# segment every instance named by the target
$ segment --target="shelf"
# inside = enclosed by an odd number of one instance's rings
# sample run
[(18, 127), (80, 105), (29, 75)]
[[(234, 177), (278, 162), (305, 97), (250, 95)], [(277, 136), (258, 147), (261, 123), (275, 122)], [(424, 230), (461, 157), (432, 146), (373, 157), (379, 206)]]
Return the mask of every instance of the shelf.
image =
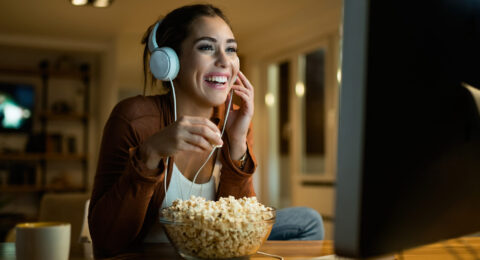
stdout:
[[(26, 82), (31, 82), (34, 78), (35, 92), (35, 107), (39, 109), (34, 114), (32, 133), (26, 137), (21, 136), (22, 140), (26, 139), (25, 150), (20, 150), (18, 146), (5, 150), (0, 151), (0, 196), (5, 196), (13, 198), (17, 204), (17, 196), (20, 208), (25, 207), (31, 208), (33, 212), (38, 210), (43, 195), (50, 193), (86, 193), (89, 187), (88, 174), (90, 163), (87, 153), (90, 144), (91, 102), (91, 89), (92, 75), (89, 63), (80, 63), (74, 59), (63, 62), (59, 53), (58, 57), (52, 61), (47, 59), (42, 60), (36, 65), (32, 63), (28, 66), (24, 67), (7, 64), (0, 66), (0, 76), (13, 76), (26, 79)], [(36, 202), (23, 202), (22, 196), (34, 198)], [(31, 204), (37, 204), (36, 208)]]
[[(3, 170), (1, 176), (0, 194), (11, 192), (13, 196), (24, 193), (30, 196), (41, 196), (45, 193), (87, 192), (88, 186), (88, 175), (89, 163), (87, 154), (89, 141), (91, 72), (89, 64), (85, 63), (80, 64), (74, 61), (66, 66), (72, 70), (63, 70), (55, 69), (50, 60), (42, 60), (35, 66), (29, 66), (25, 67), (4, 65), (0, 67), (0, 75), (17, 76), (25, 78), (35, 78), (39, 81), (35, 91), (39, 93), (36, 106), (40, 108), (34, 115), (34, 125), (38, 124), (37, 131), (27, 140), (28, 151), (40, 151), (38, 152), (0, 152), (0, 164)], [(68, 106), (56, 106), (56, 102), (62, 98), (63, 93), (57, 93), (63, 88), (73, 87), (70, 91), (74, 91), (81, 85), (82, 89), (72, 93), (72, 97), (64, 97), (68, 100), (73, 97), (80, 109), (75, 110)], [(47, 177), (56, 177), (49, 174), (56, 171), (65, 171), (67, 176), (81, 174), (81, 181), (69, 182), (61, 182)], [(71, 165), (80, 171), (70, 172)], [(84, 153), (68, 153), (68, 151), (84, 151)], [(21, 175), (13, 177), (12, 173)], [(26, 165), (25, 170), (21, 166)]]
[(1, 191), (4, 192), (13, 193), (34, 192), (40, 192), (44, 190), (40, 187), (35, 186), (31, 185), (9, 185), (5, 187), (1, 187)]
[(0, 161), (28, 161), (49, 160), (53, 160), (51, 161), (60, 160), (71, 160), (69, 161), (78, 160), (86, 160), (86, 155), (82, 154), (69, 154), (49, 153), (13, 153), (9, 154), (0, 154)]
[(0, 160), (3, 161), (32, 161), (41, 160), (42, 154), (26, 153), (9, 153), (5, 154), (0, 154)]
[(50, 153), (46, 153), (48, 154), (43, 154), (43, 158), (46, 160), (84, 160), (87, 158), (86, 155), (82, 154), (68, 154)]
[(20, 68), (4, 67), (0, 67), (0, 73), (5, 74), (25, 75), (34, 76), (48, 75), (49, 77), (60, 78), (71, 78), (78, 79), (84, 77), (85, 74), (79, 71), (66, 71), (46, 70), (42, 70), (38, 68)]
[(44, 190), (42, 191), (55, 193), (72, 192), (84, 192), (85, 190), (84, 188), (78, 187), (68, 187), (58, 188), (50, 187), (46, 187), (42, 189)]
[(90, 117), (87, 114), (83, 113), (66, 113), (62, 114), (50, 112), (42, 112), (41, 114), (40, 112), (40, 117), (45, 119), (52, 120), (60, 120), (58, 121), (65, 120), (86, 120)]
[(30, 193), (39, 192), (59, 192), (57, 193), (66, 192), (82, 192), (86, 190), (80, 187), (66, 187), (62, 188), (44, 187), (40, 187), (32, 185), (7, 185), (9, 186), (1, 187), (1, 192), (10, 193), (27, 193), (32, 192)]
[(0, 73), (5, 74), (27, 75), (35, 76), (39, 76), (41, 75), (41, 71), (39, 69), (31, 68), (22, 68), (0, 67)]

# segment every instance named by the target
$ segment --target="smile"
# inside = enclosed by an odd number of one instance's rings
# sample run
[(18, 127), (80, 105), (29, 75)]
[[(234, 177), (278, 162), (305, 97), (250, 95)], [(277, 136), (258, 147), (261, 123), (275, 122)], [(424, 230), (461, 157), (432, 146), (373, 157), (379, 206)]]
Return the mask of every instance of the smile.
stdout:
[(225, 88), (227, 85), (228, 77), (226, 76), (208, 76), (204, 78), (204, 79), (208, 86), (214, 88)]

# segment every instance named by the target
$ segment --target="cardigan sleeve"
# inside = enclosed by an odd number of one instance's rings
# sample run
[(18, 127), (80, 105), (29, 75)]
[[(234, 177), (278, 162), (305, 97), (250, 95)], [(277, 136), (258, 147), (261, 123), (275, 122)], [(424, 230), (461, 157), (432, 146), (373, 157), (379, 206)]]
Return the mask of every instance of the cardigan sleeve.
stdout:
[(243, 169), (239, 169), (240, 162), (231, 159), (229, 147), (228, 135), (224, 135), (227, 145), (222, 146), (222, 157), (221, 155), (222, 165), (219, 187), (217, 193), (217, 199), (221, 197), (226, 197), (230, 195), (236, 198), (249, 197), (256, 196), (253, 185), (253, 174), (255, 171), (257, 164), (256, 160), (253, 154), (253, 135), (252, 124), (250, 124), (247, 134), (247, 157)]
[(143, 225), (155, 189), (159, 183), (163, 183), (165, 165), (162, 160), (157, 169), (149, 170), (143, 162), (139, 159), (137, 151), (141, 141), (129, 122), (120, 116), (112, 114), (105, 127), (100, 151), (98, 164), (89, 211), (89, 226), (96, 255), (113, 255), (130, 246), (138, 237)]

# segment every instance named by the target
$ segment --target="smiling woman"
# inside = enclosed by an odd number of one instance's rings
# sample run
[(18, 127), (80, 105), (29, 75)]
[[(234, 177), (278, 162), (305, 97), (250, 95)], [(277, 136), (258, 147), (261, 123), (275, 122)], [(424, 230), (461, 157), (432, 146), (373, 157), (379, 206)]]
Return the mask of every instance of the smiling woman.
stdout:
[[(95, 256), (106, 257), (133, 250), (144, 242), (167, 241), (158, 221), (159, 210), (170, 206), (175, 199), (188, 199), (193, 195), (210, 200), (231, 196), (238, 198), (255, 196), (252, 176), (257, 165), (253, 152), (253, 135), (251, 124), (254, 111), (254, 89), (247, 77), (241, 72), (237, 51), (237, 42), (229, 24), (221, 10), (210, 5), (191, 5), (176, 9), (149, 27), (143, 39), (145, 88), (148, 80), (154, 87), (160, 79), (169, 91), (165, 95), (133, 97), (122, 101), (114, 108), (105, 126), (89, 212), (89, 222)], [(322, 220), (318, 213), (306, 208), (293, 208), (277, 211), (277, 222), (272, 230), (270, 239), (298, 239), (307, 240), (323, 238)], [(240, 99), (239, 106), (230, 107), (233, 93)]]

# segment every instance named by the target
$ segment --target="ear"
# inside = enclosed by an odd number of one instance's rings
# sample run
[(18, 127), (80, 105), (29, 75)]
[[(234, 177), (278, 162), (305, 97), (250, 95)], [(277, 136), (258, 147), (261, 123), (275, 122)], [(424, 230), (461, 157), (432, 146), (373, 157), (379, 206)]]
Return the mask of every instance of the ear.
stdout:
[(177, 55), (173, 49), (168, 47), (163, 47), (155, 49), (151, 54), (150, 61), (150, 69), (153, 75), (158, 79), (164, 81), (174, 80), (178, 74), (180, 66), (179, 60)]

